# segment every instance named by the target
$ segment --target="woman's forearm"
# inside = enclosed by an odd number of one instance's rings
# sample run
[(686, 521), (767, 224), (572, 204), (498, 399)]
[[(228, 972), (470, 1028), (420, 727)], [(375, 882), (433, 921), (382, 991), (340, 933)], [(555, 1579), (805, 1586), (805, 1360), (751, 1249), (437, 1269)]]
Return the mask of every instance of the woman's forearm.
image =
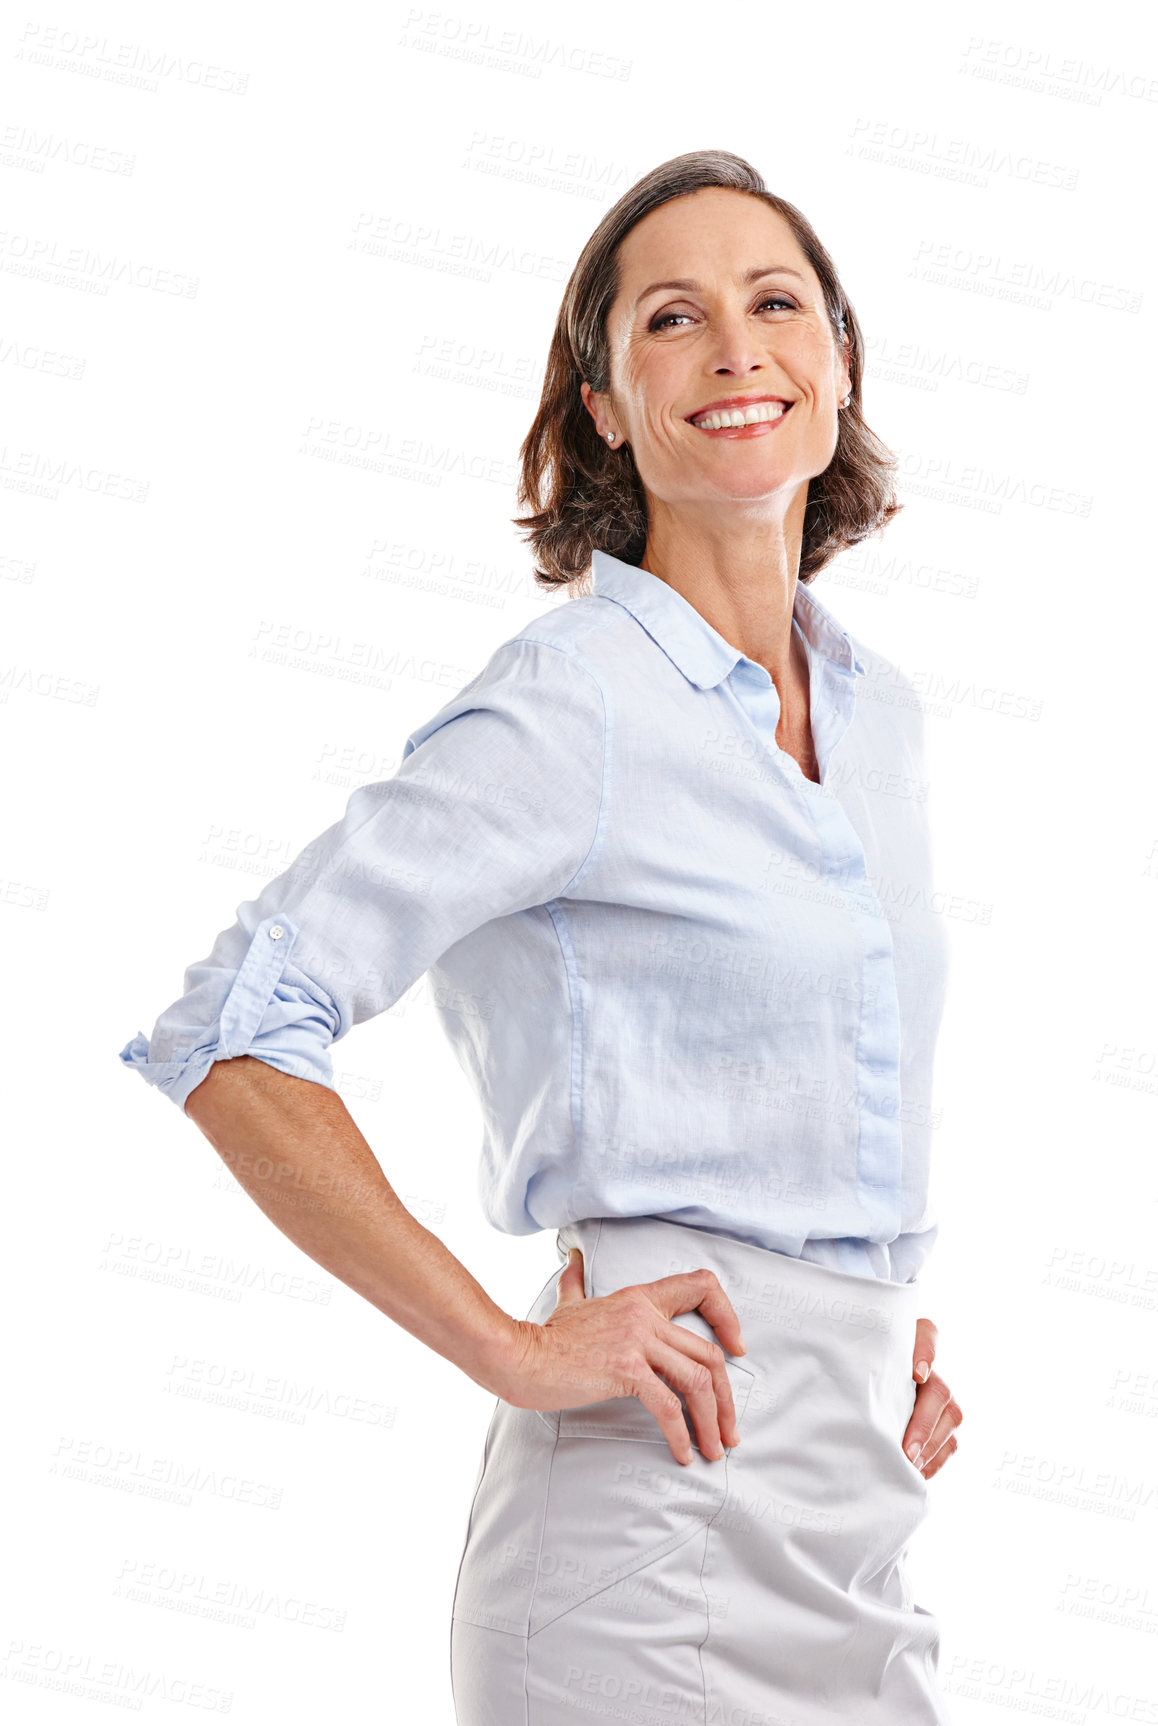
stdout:
[(216, 1062), (188, 1098), (184, 1109), (217, 1150), (243, 1188), (282, 1232), (319, 1264), (494, 1395), (501, 1395), (519, 1348), (520, 1325), (488, 1296), (457, 1258), (403, 1206), (338, 1094), (319, 1084), (288, 1075), (250, 1055)]

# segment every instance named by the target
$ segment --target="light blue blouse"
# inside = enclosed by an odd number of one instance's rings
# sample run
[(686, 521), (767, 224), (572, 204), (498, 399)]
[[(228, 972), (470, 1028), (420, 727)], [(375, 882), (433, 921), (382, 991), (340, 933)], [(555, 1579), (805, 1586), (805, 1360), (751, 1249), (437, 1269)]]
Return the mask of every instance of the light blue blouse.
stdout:
[(780, 700), (768, 671), (729, 644), (684, 597), (657, 576), (596, 550), (590, 594), (572, 595), (495, 649), (480, 673), (406, 739), (396, 775), (353, 791), (343, 815), (258, 893), (184, 977), (184, 993), (119, 1054), (180, 1107), (217, 1059), (250, 1054), (285, 1072), (334, 1088), (329, 1045), (396, 1002), (428, 970), (439, 1020), (480, 1098), (483, 1126), (478, 1188), (486, 1216), (497, 1229), (519, 1235), (588, 1217), (653, 1214), (868, 1276), (913, 1281), (939, 1232), (928, 1201), (934, 1047), (944, 1000), (948, 945), (931, 878), (922, 712), (913, 686), (889, 663), (854, 641), (807, 586), (797, 582), (793, 624), (805, 642), (819, 786), (775, 742)]

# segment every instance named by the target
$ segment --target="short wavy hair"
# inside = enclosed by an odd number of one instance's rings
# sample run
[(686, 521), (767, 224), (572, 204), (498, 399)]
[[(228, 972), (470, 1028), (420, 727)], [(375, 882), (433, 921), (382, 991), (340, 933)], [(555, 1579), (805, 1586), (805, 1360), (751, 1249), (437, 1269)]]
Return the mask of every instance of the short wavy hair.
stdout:
[(578, 388), (585, 379), (595, 392), (609, 388), (611, 363), (605, 323), (619, 286), (618, 250), (626, 235), (651, 211), (678, 197), (713, 186), (758, 196), (785, 219), (820, 281), (824, 304), (838, 344), (847, 332), (851, 401), (838, 416), (838, 440), (829, 468), (809, 482), (798, 579), (806, 583), (843, 550), (880, 531), (901, 508), (891, 483), (897, 460), (866, 424), (860, 411), (864, 350), (859, 323), (828, 253), (805, 217), (792, 204), (770, 192), (758, 172), (742, 158), (725, 151), (694, 151), (671, 158), (637, 181), (604, 216), (584, 247), (567, 284), (553, 333), (538, 411), (521, 447), (517, 503), (532, 512), (512, 519), (534, 551), (537, 582), (546, 589), (579, 583), (589, 568), (594, 547), (637, 565), (645, 550), (648, 525), (647, 497), (628, 444), (612, 450), (599, 436)]

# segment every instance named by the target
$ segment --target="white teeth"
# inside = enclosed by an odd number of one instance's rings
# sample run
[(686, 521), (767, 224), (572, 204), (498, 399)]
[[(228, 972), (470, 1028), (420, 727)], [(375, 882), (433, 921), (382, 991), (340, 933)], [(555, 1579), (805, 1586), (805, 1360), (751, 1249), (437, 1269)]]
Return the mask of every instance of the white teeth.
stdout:
[(756, 403), (744, 410), (738, 408), (721, 410), (699, 418), (693, 422), (698, 428), (714, 430), (780, 419), (787, 410), (785, 404), (777, 402)]

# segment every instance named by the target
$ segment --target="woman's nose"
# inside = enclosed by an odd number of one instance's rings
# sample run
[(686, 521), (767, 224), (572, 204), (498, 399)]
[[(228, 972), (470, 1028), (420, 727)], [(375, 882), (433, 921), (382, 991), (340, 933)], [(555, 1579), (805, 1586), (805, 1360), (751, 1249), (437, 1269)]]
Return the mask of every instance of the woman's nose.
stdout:
[(743, 375), (761, 369), (765, 361), (764, 349), (745, 314), (741, 313), (719, 315), (712, 327), (713, 335), (711, 359), (713, 370), (718, 374)]

